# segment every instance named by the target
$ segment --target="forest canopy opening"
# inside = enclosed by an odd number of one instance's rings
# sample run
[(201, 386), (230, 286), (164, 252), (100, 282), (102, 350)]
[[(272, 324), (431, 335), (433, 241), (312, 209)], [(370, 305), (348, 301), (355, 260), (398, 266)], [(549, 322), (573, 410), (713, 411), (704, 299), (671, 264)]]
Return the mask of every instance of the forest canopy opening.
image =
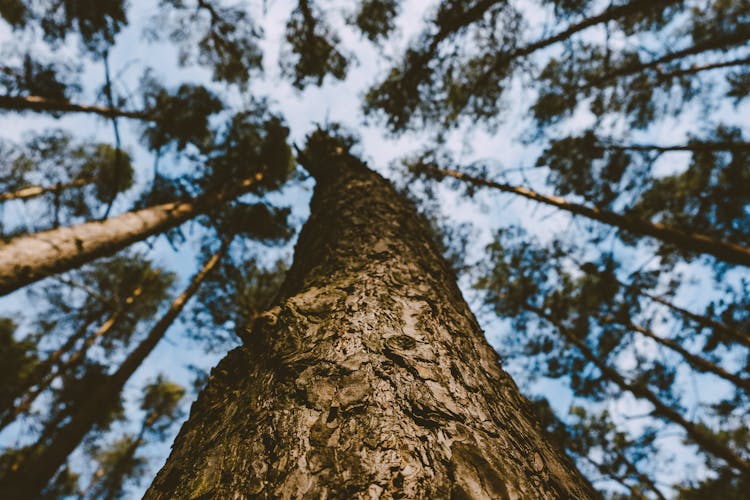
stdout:
[(272, 0), (110, 0), (104, 1), (0, 0), (0, 498), (211, 498), (269, 496), (539, 498), (745, 498), (750, 480), (750, 0)]

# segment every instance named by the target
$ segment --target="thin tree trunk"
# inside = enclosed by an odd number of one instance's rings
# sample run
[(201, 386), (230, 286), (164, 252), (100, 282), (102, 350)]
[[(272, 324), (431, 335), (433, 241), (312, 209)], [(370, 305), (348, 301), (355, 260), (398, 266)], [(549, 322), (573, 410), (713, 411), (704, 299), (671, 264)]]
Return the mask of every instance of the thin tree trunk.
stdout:
[[(650, 330), (641, 326), (630, 322), (622, 324), (627, 328), (655, 341), (659, 344), (681, 355), (687, 362), (691, 366), (696, 370), (705, 373), (711, 373), (730, 382), (739, 388), (750, 394), (750, 379), (746, 379), (736, 374), (731, 373), (711, 362), (690, 352), (675, 341), (657, 335)], [(612, 318), (607, 317), (601, 318), (604, 323), (613, 323), (616, 321)]]
[(462, 173), (457, 171), (433, 167), (429, 167), (424, 170), (437, 177), (450, 177), (479, 186), (488, 187), (520, 196), (607, 224), (638, 235), (649, 236), (687, 251), (712, 255), (721, 261), (750, 267), (750, 249), (733, 243), (715, 239), (699, 233), (693, 233), (679, 230), (657, 223), (567, 201), (560, 197), (541, 194), (527, 188), (496, 182)]
[(679, 3), (683, 0), (634, 0), (624, 5), (610, 6), (599, 14), (585, 19), (568, 27), (554, 35), (504, 53), (500, 53), (493, 69), (483, 72), (480, 77), (470, 84), (471, 89), (464, 91), (464, 95), (477, 95), (476, 90), (490, 83), (491, 79), (497, 79), (499, 74), (503, 73), (505, 68), (514, 61), (528, 56), (536, 52), (566, 40), (572, 36), (593, 27), (643, 11), (648, 11), (658, 7), (665, 7), (671, 4)]
[[(138, 449), (144, 442), (145, 431), (155, 422), (159, 415), (155, 413), (151, 413), (142, 422), (141, 428), (125, 454), (119, 456), (117, 461), (110, 469), (110, 474), (117, 474), (119, 469), (134, 457)], [(92, 474), (91, 478), (86, 487), (79, 491), (78, 496), (79, 500), (83, 500), (88, 493), (104, 475), (105, 471), (100, 467)], [(115, 490), (109, 490), (104, 500), (114, 500), (120, 492)]]
[[(0, 408), (0, 415), (3, 415), (6, 411), (10, 411), (16, 398), (20, 397), (31, 388), (41, 382), (51, 371), (62, 357), (71, 350), (80, 339), (84, 337), (93, 320), (86, 320), (73, 335), (70, 336), (62, 346), (54, 351), (46, 358), (35, 366), (31, 374), (25, 380), (23, 386), (18, 388), (10, 401), (9, 406)], [(4, 424), (0, 423), (0, 429), (4, 428)]]
[[(418, 75), (424, 73), (424, 67), (436, 54), (440, 44), (449, 37), (472, 23), (481, 19), (490, 8), (505, 0), (481, 0), (460, 15), (453, 14), (449, 16), (450, 24), (446, 24), (440, 28), (438, 32), (433, 36), (426, 50), (422, 52), (409, 69), (410, 74)], [(410, 81), (414, 79), (410, 77), (404, 79)]]
[(672, 52), (669, 52), (653, 60), (639, 63), (625, 65), (593, 80), (587, 82), (579, 88), (579, 91), (595, 88), (619, 78), (633, 75), (649, 69), (654, 69), (670, 62), (711, 51), (725, 49), (746, 43), (750, 35), (750, 31), (746, 29), (741, 30), (721, 36), (703, 41), (687, 48)]
[(15, 238), (0, 247), (0, 296), (49, 276), (75, 268), (96, 258), (112, 254), (136, 242), (174, 227), (200, 214), (220, 206), (246, 192), (264, 176), (258, 172), (254, 178), (238, 181), (229, 189), (208, 193), (191, 201), (167, 203), (126, 213), (103, 221), (95, 221), (74, 226), (55, 229)]
[(86, 487), (79, 491), (78, 498), (79, 500), (83, 500), (96, 483), (101, 479), (105, 472), (103, 468), (99, 467), (92, 475), (89, 482)]
[(172, 302), (168, 310), (154, 326), (146, 337), (125, 359), (116, 372), (102, 381), (92, 394), (75, 409), (70, 419), (60, 430), (49, 444), (39, 443), (34, 447), (34, 451), (24, 457), (14, 470), (6, 472), (5, 476), (0, 478), (0, 498), (34, 498), (40, 493), (89, 431), (103, 412), (108, 412), (119, 399), (122, 390), (129, 379), (162, 338), (209, 273), (213, 270), (227, 251), (234, 235), (225, 237), (219, 250), (210, 257), (183, 292)]
[[(648, 500), (647, 496), (643, 494), (642, 490), (627, 482), (627, 476), (623, 476), (616, 473), (606, 464), (598, 462), (585, 455), (583, 458), (596, 468), (604, 477), (608, 477), (629, 490), (632, 498), (640, 500)], [(626, 460), (626, 466), (632, 473), (634, 470), (640, 479), (646, 479), (645, 485), (661, 500), (667, 500), (659, 489), (646, 476), (635, 469), (632, 463)]]
[[(111, 467), (110, 471), (116, 471), (128, 460), (133, 458), (138, 449), (143, 443), (146, 430), (155, 422), (159, 415), (155, 413), (152, 413), (143, 420), (139, 432), (129, 447), (126, 454), (120, 456), (115, 464)], [(83, 500), (88, 492), (92, 489), (96, 482), (100, 480), (104, 474), (104, 469), (100, 467), (95, 471), (86, 487), (79, 492), (78, 496), (79, 500)], [(114, 499), (117, 495), (118, 491), (109, 491), (105, 500)]]
[(589, 28), (637, 13), (654, 9), (658, 7), (665, 7), (671, 4), (681, 3), (684, 0), (632, 0), (631, 2), (622, 5), (610, 6), (599, 14), (585, 19), (570, 26), (557, 34), (519, 48), (504, 56), (506, 61), (527, 56), (537, 51), (548, 47), (562, 41), (566, 40), (572, 36)]
[(701, 64), (697, 64), (684, 68), (665, 73), (660, 72), (658, 76), (659, 79), (664, 81), (684, 76), (693, 75), (703, 72), (719, 69), (724, 69), (732, 67), (750, 65), (750, 57), (746, 57), (736, 59), (711, 63)]
[(652, 151), (661, 153), (670, 152), (703, 152), (726, 151), (750, 151), (750, 143), (742, 141), (731, 142), (727, 141), (692, 141), (687, 144), (665, 146), (650, 144), (637, 144), (621, 145), (608, 143), (604, 141), (599, 144), (602, 148), (621, 151), (630, 151), (647, 152)]
[[(633, 290), (639, 295), (664, 306), (696, 324), (713, 330), (719, 334), (733, 339), (746, 347), (750, 347), (750, 336), (712, 318), (694, 313), (673, 303), (666, 298), (646, 291), (642, 287), (617, 280), (618, 285), (623, 288)], [(576, 265), (580, 267), (581, 262), (573, 258)]]
[(100, 304), (112, 307), (116, 307), (116, 302), (104, 296), (98, 291), (87, 285), (65, 277), (63, 276), (57, 276), (53, 279), (63, 284), (80, 290), (84, 292), (89, 296), (95, 298)]
[(64, 112), (96, 114), (107, 118), (120, 117), (148, 121), (153, 121), (154, 117), (147, 113), (140, 111), (129, 111), (103, 106), (78, 104), (65, 100), (50, 99), (38, 96), (0, 96), (0, 109), (4, 109), (16, 111), (27, 111), (47, 113), (60, 113)]
[(60, 183), (50, 186), (30, 186), (19, 189), (13, 192), (0, 193), (0, 202), (3, 202), (15, 200), (26, 200), (38, 197), (50, 193), (59, 193), (68, 189), (84, 186), (93, 182), (95, 180), (91, 178), (79, 178), (70, 182)]
[(620, 460), (625, 463), (627, 468), (630, 472), (638, 477), (638, 480), (645, 484), (660, 500), (665, 500), (667, 499), (651, 478), (646, 474), (641, 473), (638, 469), (633, 462), (632, 462), (619, 451), (618, 450), (617, 455)]
[(629, 392), (638, 398), (647, 400), (654, 408), (653, 413), (662, 419), (680, 426), (693, 441), (703, 450), (723, 460), (732, 467), (746, 474), (750, 473), (750, 463), (718, 439), (701, 425), (688, 420), (675, 410), (666, 404), (645, 385), (629, 382), (615, 370), (607, 365), (589, 349), (587, 345), (572, 332), (562, 324), (543, 310), (530, 304), (525, 304), (524, 308), (555, 326), (567, 342), (575, 346), (583, 356), (597, 368), (605, 379), (612, 382), (625, 392)]
[[(84, 341), (83, 345), (66, 360), (59, 365), (59, 358), (54, 360), (54, 364), (58, 364), (57, 369), (47, 374), (39, 381), (35, 388), (27, 393), (20, 403), (9, 410), (0, 421), (0, 429), (4, 428), (12, 422), (20, 415), (29, 411), (32, 404), (41, 393), (48, 389), (54, 380), (63, 373), (69, 370), (83, 362), (88, 349), (100, 338), (108, 333), (113, 328), (124, 312), (122, 308), (118, 308), (110, 316), (99, 328)], [(142, 291), (139, 287), (129, 299), (139, 295)]]
[(740, 343), (750, 348), (750, 335), (736, 330), (723, 323), (708, 317), (696, 314), (686, 309), (676, 305), (662, 297), (645, 292), (641, 293), (650, 299), (671, 309), (686, 318), (697, 324), (733, 338)]
[(304, 162), (317, 181), (309, 220), (300, 234), (293, 263), (274, 307), (260, 316), (244, 340), (244, 346), (234, 350), (216, 367), (173, 446), (171, 456), (147, 492), (146, 499), (199, 498), (544, 498), (589, 498), (597, 496), (567, 458), (544, 439), (530, 407), (508, 375), (502, 371), (496, 352), (490, 347), (456, 285), (455, 277), (431, 240), (431, 235), (414, 210), (385, 180), (339, 148), (336, 153)]

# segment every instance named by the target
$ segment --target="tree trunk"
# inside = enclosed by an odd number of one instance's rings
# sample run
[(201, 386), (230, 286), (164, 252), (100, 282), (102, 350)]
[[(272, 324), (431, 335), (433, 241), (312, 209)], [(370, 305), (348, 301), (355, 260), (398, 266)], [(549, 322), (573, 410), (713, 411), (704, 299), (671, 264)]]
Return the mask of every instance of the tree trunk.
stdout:
[(680, 413), (668, 405), (644, 384), (629, 382), (617, 371), (608, 365), (601, 359), (579, 338), (562, 323), (540, 308), (526, 303), (524, 308), (555, 326), (566, 341), (576, 347), (586, 360), (592, 363), (601, 373), (603, 378), (610, 381), (619, 387), (622, 391), (629, 392), (638, 398), (647, 400), (654, 407), (653, 414), (668, 422), (673, 423), (683, 428), (687, 436), (691, 439), (703, 450), (723, 460), (743, 474), (750, 474), (750, 462), (732, 449), (723, 441), (702, 424), (688, 420)]
[(738, 342), (750, 348), (750, 336), (723, 323), (712, 318), (696, 314), (686, 309), (676, 305), (664, 298), (659, 296), (643, 292), (644, 295), (654, 301), (665, 306), (681, 315), (685, 318), (703, 327), (711, 329), (717, 333), (726, 337), (731, 337)]
[(192, 279), (189, 285), (172, 303), (167, 311), (153, 327), (146, 338), (129, 354), (115, 373), (105, 379), (90, 396), (75, 410), (70, 419), (57, 433), (48, 446), (41, 440), (33, 447), (33, 451), (21, 459), (12, 470), (6, 471), (4, 476), (0, 477), (0, 499), (16, 499), (35, 498), (53, 478), (57, 471), (101, 416), (110, 410), (120, 397), (121, 391), (129, 379), (162, 338), (209, 273), (215, 268), (227, 251), (234, 234), (224, 238), (221, 248), (209, 259)]
[(524, 58), (538, 51), (567, 40), (576, 34), (595, 26), (601, 25), (621, 18), (644, 12), (648, 12), (657, 8), (665, 8), (670, 5), (679, 3), (683, 0), (633, 0), (627, 4), (610, 6), (597, 15), (582, 20), (573, 24), (554, 35), (542, 39), (527, 45), (519, 47), (511, 51), (500, 53), (492, 69), (488, 71), (484, 71), (476, 81), (470, 84), (471, 88), (465, 91), (464, 95), (478, 95), (477, 90), (487, 85), (492, 80), (505, 73), (505, 69), (518, 59)]
[[(0, 420), (0, 429), (3, 429), (11, 423), (20, 415), (28, 412), (38, 396), (48, 389), (53, 382), (62, 374), (77, 366), (85, 360), (85, 355), (92, 344), (100, 337), (107, 334), (116, 323), (122, 313), (122, 310), (117, 310), (85, 341), (83, 346), (75, 352), (64, 362), (57, 365), (57, 369), (49, 371), (39, 380), (34, 382), (35, 387), (32, 388), (24, 394), (22, 400), (16, 405), (10, 408), (2, 416)], [(55, 363), (59, 363), (59, 358)]]
[[(499, 61), (509, 61), (516, 58), (525, 57), (537, 51), (566, 40), (578, 33), (592, 27), (625, 17), (640, 13), (647, 12), (657, 8), (664, 8), (672, 4), (682, 3), (682, 0), (632, 0), (628, 4), (610, 6), (599, 14), (585, 19), (570, 26), (557, 34), (519, 48), (501, 57)], [(487, 75), (494, 74), (488, 71)]]
[(704, 40), (692, 46), (673, 52), (668, 52), (660, 57), (648, 61), (624, 65), (594, 79), (588, 81), (577, 89), (580, 93), (606, 85), (610, 85), (613, 81), (623, 77), (631, 76), (650, 69), (655, 69), (670, 62), (711, 51), (726, 51), (736, 46), (745, 44), (750, 36), (750, 31), (743, 25), (739, 30)]
[(259, 172), (254, 178), (238, 181), (231, 189), (208, 193), (191, 201), (167, 203), (127, 213), (102, 221), (88, 222), (76, 226), (59, 228), (15, 238), (0, 247), (0, 296), (51, 275), (75, 268), (96, 258), (112, 254), (136, 242), (174, 227), (200, 214), (216, 207), (246, 192), (263, 177)]
[(731, 152), (740, 151), (745, 152), (750, 151), (750, 143), (743, 141), (708, 141), (692, 140), (686, 144), (665, 146), (653, 144), (628, 144), (622, 145), (604, 141), (600, 141), (598, 145), (603, 148), (612, 150), (621, 151), (652, 152), (658, 153), (677, 152), (719, 152), (726, 151)]
[(575, 214), (589, 218), (638, 235), (652, 237), (686, 251), (711, 255), (721, 261), (750, 267), (750, 249), (737, 244), (716, 239), (700, 233), (688, 232), (638, 218), (571, 202), (559, 197), (540, 194), (528, 188), (496, 182), (451, 170), (434, 167), (426, 167), (425, 172), (438, 177), (451, 177), (474, 185), (493, 188), (507, 193), (513, 194)]
[(94, 178), (79, 178), (69, 182), (60, 183), (50, 186), (28, 186), (12, 192), (0, 193), (0, 202), (16, 200), (26, 200), (38, 197), (48, 193), (59, 193), (68, 189), (84, 186), (93, 182)]
[(597, 495), (561, 451), (545, 440), (528, 404), (501, 366), (459, 290), (452, 272), (431, 241), (431, 234), (412, 208), (383, 178), (341, 150), (306, 166), (318, 180), (309, 219), (299, 238), (293, 263), (274, 308), (261, 315), (247, 335), (243, 346), (229, 353), (215, 369), (175, 442), (171, 455), (144, 498), (151, 499), (196, 498), (448, 498), (591, 498)]
[(65, 100), (50, 99), (38, 96), (0, 96), (0, 109), (4, 109), (16, 111), (27, 111), (47, 113), (62, 113), (64, 112), (96, 114), (107, 118), (120, 117), (128, 118), (147, 121), (153, 121), (154, 117), (144, 112), (120, 110), (115, 108), (93, 105), (86, 105), (78, 104)]
[[(690, 352), (674, 340), (661, 337), (650, 330), (638, 325), (631, 323), (627, 323), (623, 325), (630, 330), (635, 331), (665, 347), (681, 355), (686, 361), (691, 366), (697, 371), (705, 373), (711, 373), (728, 381), (750, 395), (750, 379), (744, 378), (738, 374), (732, 373), (700, 356), (694, 354)], [(603, 321), (608, 322), (607, 317)]]
[(81, 347), (71, 354), (65, 361), (60, 361), (64, 351), (59, 350), (52, 354), (48, 359), (43, 362), (45, 373), (40, 379), (32, 382), (36, 387), (26, 392), (22, 400), (5, 414), (0, 421), (0, 429), (3, 429), (12, 422), (20, 415), (28, 412), (38, 396), (48, 389), (55, 380), (61, 375), (70, 372), (84, 362), (89, 349), (102, 337), (108, 334), (117, 323), (123, 315), (127, 313), (127, 308), (132, 305), (136, 298), (142, 294), (143, 290), (139, 285), (126, 299), (123, 304), (119, 305), (99, 328), (85, 339)]

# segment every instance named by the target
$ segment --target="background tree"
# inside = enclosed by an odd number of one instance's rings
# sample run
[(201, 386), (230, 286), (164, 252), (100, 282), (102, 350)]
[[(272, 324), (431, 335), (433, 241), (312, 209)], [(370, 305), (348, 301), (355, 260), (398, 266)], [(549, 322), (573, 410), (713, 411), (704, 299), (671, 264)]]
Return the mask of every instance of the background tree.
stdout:
[(146, 458), (138, 453), (147, 441), (160, 441), (164, 439), (165, 433), (181, 415), (179, 405), (185, 391), (182, 387), (160, 376), (144, 387), (140, 408), (145, 413), (139, 429), (135, 435), (127, 434), (117, 439), (107, 447), (93, 450), (93, 457), (97, 466), (87, 486), (78, 495), (83, 498), (96, 498), (115, 499), (125, 497), (127, 483), (139, 480), (145, 472)]

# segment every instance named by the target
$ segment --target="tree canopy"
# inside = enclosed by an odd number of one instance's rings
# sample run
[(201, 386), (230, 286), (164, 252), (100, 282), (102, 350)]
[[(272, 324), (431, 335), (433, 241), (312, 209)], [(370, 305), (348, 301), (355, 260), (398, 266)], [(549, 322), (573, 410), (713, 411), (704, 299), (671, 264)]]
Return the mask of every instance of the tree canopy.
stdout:
[(0, 326), (0, 487), (15, 474), (35, 479), (44, 497), (129, 498), (143, 491), (161, 461), (193, 394), (183, 388), (200, 384), (217, 357), (242, 341), (276, 296), (290, 264), (291, 246), (306, 215), (316, 147), (337, 147), (360, 155), (421, 207), (494, 347), (536, 409), (540, 424), (604, 495), (611, 498), (744, 498), (750, 477), (750, 243), (750, 0), (361, 0), (352, 3), (299, 0), (238, 2), (229, 0), (55, 1), (0, 0), (0, 124)]

